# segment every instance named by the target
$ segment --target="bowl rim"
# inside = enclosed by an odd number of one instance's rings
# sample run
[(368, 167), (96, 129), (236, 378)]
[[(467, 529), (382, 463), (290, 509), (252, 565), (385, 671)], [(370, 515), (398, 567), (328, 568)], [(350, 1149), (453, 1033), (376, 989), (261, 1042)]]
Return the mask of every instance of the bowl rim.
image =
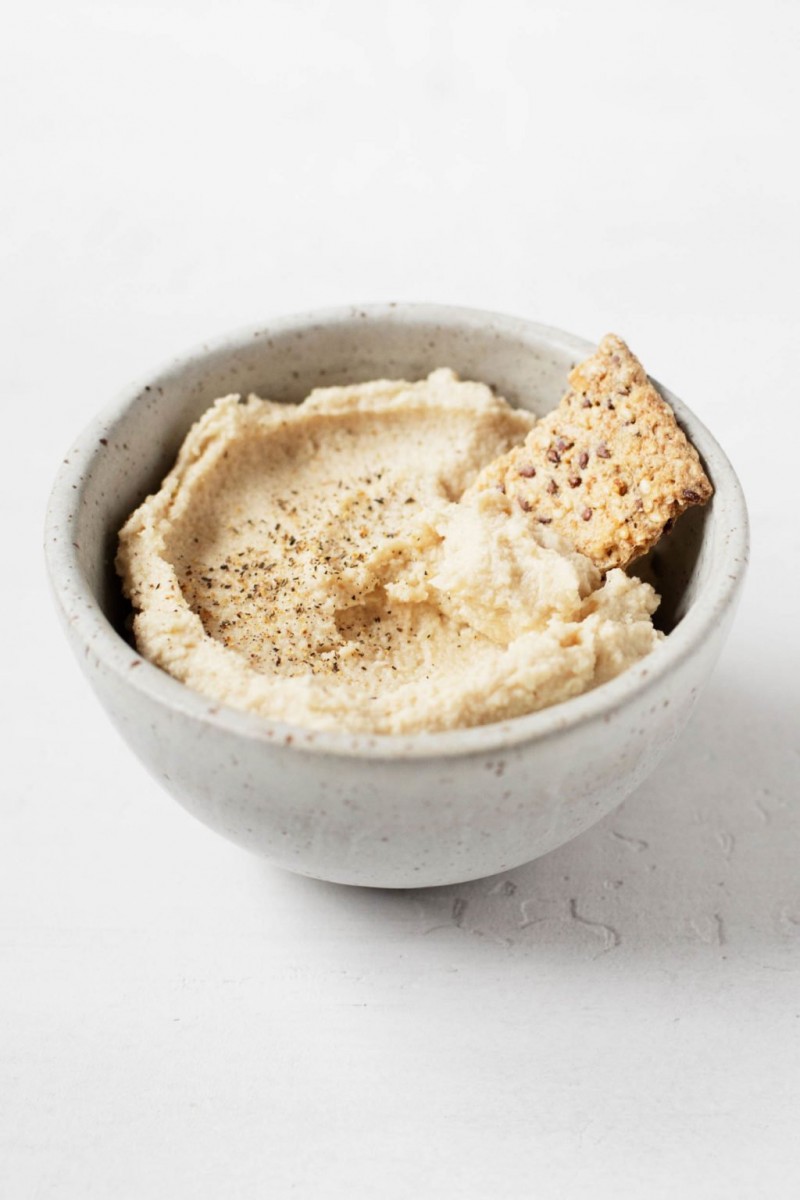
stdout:
[(472, 308), (424, 303), (386, 303), (335, 307), (279, 317), (208, 339), (148, 373), (146, 379), (125, 388), (86, 426), (63, 459), (50, 493), (45, 524), (45, 555), (50, 583), (58, 606), (72, 636), (101, 667), (144, 697), (205, 725), (252, 740), (312, 753), (374, 760), (437, 759), (484, 754), (562, 736), (583, 725), (611, 721), (615, 713), (649, 693), (703, 644), (736, 600), (747, 566), (749, 542), (747, 509), (741, 485), (731, 463), (711, 433), (684, 403), (653, 378), (701, 455), (715, 486), (712, 552), (720, 561), (676, 629), (640, 662), (595, 689), (536, 712), (485, 725), (434, 732), (406, 734), (355, 733), (341, 730), (314, 730), (241, 711), (210, 699), (144, 659), (117, 631), (103, 612), (80, 566), (74, 532), (80, 507), (76, 500), (105, 439), (131, 406), (161, 380), (197, 364), (198, 360), (292, 331), (366, 320), (409, 325), (435, 323), (455, 330), (495, 328), (502, 336), (534, 335), (552, 346), (581, 357), (595, 349), (592, 342), (540, 322)]

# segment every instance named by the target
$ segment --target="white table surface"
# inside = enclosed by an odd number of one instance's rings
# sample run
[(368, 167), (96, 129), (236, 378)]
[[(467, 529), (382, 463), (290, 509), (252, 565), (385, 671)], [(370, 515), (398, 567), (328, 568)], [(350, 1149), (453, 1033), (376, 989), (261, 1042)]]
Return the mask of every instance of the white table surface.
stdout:
[[(797, 582), (800, 449), (800, 176), (798, 169), (800, 6), (793, 4), (484, 3), (123, 3), (21, 4), (4, 18), (2, 250), (2, 829), (0, 836), (0, 1193), (3, 1198), (448, 1197), (786, 1198), (800, 1195), (800, 787)], [(713, 430), (737, 466), (750, 502), (755, 550), (737, 625), (689, 729), (662, 767), (621, 809), (573, 843), (503, 878), (418, 893), (359, 892), (288, 876), (235, 849), (192, 820), (146, 774), (117, 737), (72, 661), (47, 596), (39, 542), (45, 495), (65, 447), (120, 386), (203, 337), (281, 313), (340, 303), (385, 299), (444, 301), (519, 313), (595, 338), (615, 329)]]

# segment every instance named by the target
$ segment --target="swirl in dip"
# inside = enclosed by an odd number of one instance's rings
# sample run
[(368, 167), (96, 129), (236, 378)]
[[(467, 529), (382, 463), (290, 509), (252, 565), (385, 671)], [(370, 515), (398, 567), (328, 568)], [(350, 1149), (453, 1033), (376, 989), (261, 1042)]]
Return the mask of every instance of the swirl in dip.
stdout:
[(230, 396), (217, 401), (193, 427), (161, 489), (136, 509), (121, 531), (117, 567), (136, 613), (133, 632), (142, 655), (214, 701), (304, 727), (395, 734), (471, 726), (509, 718), (565, 700), (611, 679), (648, 653), (661, 638), (650, 620), (659, 600), (651, 586), (614, 568), (606, 574), (497, 488), (464, 494), (482, 468), (524, 438), (536, 417), (512, 408), (483, 384), (460, 381), (444, 368), (418, 383), (386, 381), (316, 390), (298, 406)]

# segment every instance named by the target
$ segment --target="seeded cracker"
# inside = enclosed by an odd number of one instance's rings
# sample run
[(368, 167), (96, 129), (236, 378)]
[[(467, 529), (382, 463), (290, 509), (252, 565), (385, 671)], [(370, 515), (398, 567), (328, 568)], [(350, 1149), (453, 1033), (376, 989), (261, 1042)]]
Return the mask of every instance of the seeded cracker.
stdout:
[(602, 340), (596, 353), (573, 369), (569, 376), (570, 389), (556, 409), (538, 422), (521, 445), (487, 466), (472, 485), (477, 491), (498, 486), (534, 520), (551, 527), (603, 570), (625, 566), (648, 551), (687, 508), (708, 501), (713, 490), (696, 452), (676, 423), (673, 412), (650, 382), (642, 366), (621, 339), (611, 333)]

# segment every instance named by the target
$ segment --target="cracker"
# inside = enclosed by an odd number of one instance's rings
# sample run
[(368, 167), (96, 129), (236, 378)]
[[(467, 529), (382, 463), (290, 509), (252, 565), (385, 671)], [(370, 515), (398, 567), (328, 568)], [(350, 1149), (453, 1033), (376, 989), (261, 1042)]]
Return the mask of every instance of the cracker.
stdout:
[(569, 372), (570, 389), (555, 410), (539, 420), (523, 443), (482, 470), (470, 490), (499, 487), (535, 520), (550, 527), (603, 570), (625, 566), (648, 551), (689, 506), (706, 503), (713, 491), (696, 451), (676, 422), (672, 409), (651, 384), (642, 366), (621, 339), (611, 333), (602, 340), (596, 353)]

